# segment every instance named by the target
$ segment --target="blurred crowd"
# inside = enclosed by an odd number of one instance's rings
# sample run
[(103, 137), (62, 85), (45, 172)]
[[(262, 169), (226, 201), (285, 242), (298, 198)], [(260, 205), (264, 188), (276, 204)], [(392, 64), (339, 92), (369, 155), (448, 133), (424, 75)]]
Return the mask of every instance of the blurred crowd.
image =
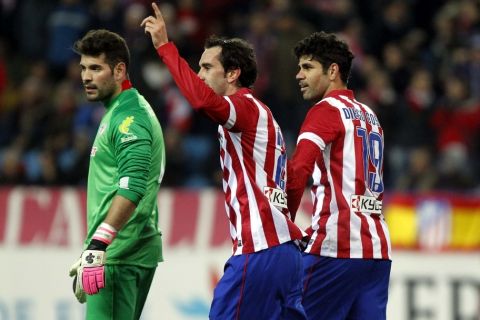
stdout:
[[(314, 31), (323, 30), (337, 33), (349, 44), (355, 56), (349, 87), (355, 91), (358, 99), (376, 111), (385, 133), (384, 177), (387, 190), (421, 192), (435, 190), (480, 193), (480, 1), (476, 0), (249, 0), (164, 0), (160, 5), (168, 26), (169, 35), (194, 70), (198, 70), (198, 60), (203, 50), (203, 42), (209, 34), (244, 37), (255, 46), (259, 73), (254, 93), (270, 106), (285, 135), (289, 154), (294, 150), (298, 130), (310, 103), (302, 100), (295, 76), (298, 64), (291, 50), (297, 41)], [(83, 185), (86, 180), (91, 143), (104, 110), (101, 104), (89, 102), (85, 99), (80, 80), (79, 59), (71, 49), (73, 43), (89, 29), (104, 28), (118, 32), (126, 38), (132, 57), (130, 77), (134, 85), (152, 104), (164, 128), (167, 162), (164, 185), (178, 187), (220, 186), (216, 126), (203, 116), (192, 111), (156, 55), (149, 39), (139, 26), (142, 19), (151, 13), (150, 0), (2, 0), (0, 18), (0, 185)]]

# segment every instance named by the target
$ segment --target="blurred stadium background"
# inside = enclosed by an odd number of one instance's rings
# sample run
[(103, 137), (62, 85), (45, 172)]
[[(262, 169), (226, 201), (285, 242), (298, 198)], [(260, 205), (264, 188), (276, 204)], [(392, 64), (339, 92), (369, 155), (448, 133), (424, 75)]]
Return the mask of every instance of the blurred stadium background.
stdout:
[[(356, 57), (349, 86), (361, 100), (375, 109), (385, 131), (385, 170), (386, 196), (384, 207), (394, 247), (388, 318), (394, 320), (480, 320), (480, 1), (476, 0), (179, 0), (159, 2), (167, 22), (170, 38), (195, 70), (208, 34), (244, 37), (255, 46), (260, 74), (255, 89), (256, 95), (268, 103), (284, 132), (291, 155), (301, 122), (309, 106), (301, 98), (295, 78), (297, 66), (291, 50), (296, 42), (316, 29), (335, 32), (348, 42)], [(150, 0), (0, 0), (0, 320), (80, 320), (84, 309), (74, 299), (67, 270), (80, 252), (84, 234), (85, 180), (87, 175), (90, 147), (103, 111), (103, 106), (85, 100), (79, 77), (78, 57), (70, 50), (72, 43), (91, 28), (106, 28), (124, 35), (130, 47), (132, 58), (130, 74), (133, 83), (153, 105), (164, 128), (167, 156), (167, 167), (159, 198), (166, 261), (158, 269), (143, 319), (206, 319), (214, 285), (230, 252), (220, 181), (215, 127), (203, 116), (193, 113), (158, 59), (150, 42), (139, 26), (141, 20), (150, 13)], [(302, 226), (308, 224), (309, 195), (305, 195), (298, 221)]]

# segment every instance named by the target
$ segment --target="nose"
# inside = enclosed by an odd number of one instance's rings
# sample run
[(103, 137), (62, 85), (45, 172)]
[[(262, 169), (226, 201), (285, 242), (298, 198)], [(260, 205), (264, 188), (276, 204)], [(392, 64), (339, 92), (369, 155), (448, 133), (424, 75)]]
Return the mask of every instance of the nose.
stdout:
[(297, 74), (296, 75), (296, 79), (302, 79), (304, 78), (304, 74), (303, 74), (302, 70), (299, 70)]
[(197, 74), (198, 76), (201, 80), (205, 80), (202, 69), (200, 69)]
[(81, 75), (83, 82), (90, 82), (92, 79), (91, 73), (87, 70), (83, 70), (81, 74)]

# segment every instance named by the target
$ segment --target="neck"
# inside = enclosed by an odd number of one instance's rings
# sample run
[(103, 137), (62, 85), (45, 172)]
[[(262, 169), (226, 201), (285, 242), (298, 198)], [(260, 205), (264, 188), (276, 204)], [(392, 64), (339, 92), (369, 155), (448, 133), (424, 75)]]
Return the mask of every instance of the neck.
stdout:
[(324, 96), (326, 96), (331, 92), (335, 90), (346, 90), (347, 88), (347, 86), (342, 82), (343, 83), (332, 82), (329, 86), (325, 92)]
[(228, 86), (226, 90), (224, 95), (227, 96), (233, 95), (234, 94), (239, 90), (242, 88), (233, 85), (229, 85), (231, 86)]
[(108, 103), (116, 98), (122, 92), (131, 88), (132, 88), (132, 86), (131, 82), (127, 79), (124, 79), (119, 86), (117, 86), (115, 90), (111, 96), (105, 101), (104, 100), (104, 104), (108, 104)]

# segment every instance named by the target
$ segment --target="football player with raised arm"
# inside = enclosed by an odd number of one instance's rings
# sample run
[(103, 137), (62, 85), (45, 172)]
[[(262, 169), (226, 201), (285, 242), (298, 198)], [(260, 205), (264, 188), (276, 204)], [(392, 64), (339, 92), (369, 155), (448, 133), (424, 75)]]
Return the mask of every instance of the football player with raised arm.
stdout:
[(199, 62), (200, 69), (197, 75), (180, 56), (175, 45), (168, 41), (165, 23), (157, 4), (151, 4), (155, 14), (144, 19), (142, 25), (151, 37), (154, 46), (162, 60), (168, 68), (180, 90), (195, 110), (202, 112), (218, 125), (218, 134), (220, 145), (220, 162), (223, 173), (223, 188), (226, 201), (225, 205), (233, 247), (233, 254), (226, 263), (223, 276), (216, 287), (209, 315), (210, 319), (292, 319), (307, 319), (301, 303), (302, 260), (300, 251), (295, 241), (302, 239), (304, 234), (291, 220), (285, 200), (286, 168), (286, 152), (282, 133), (269, 108), (252, 95), (251, 89), (257, 74), (254, 52), (250, 45), (243, 40), (212, 37), (206, 41), (204, 51)]

